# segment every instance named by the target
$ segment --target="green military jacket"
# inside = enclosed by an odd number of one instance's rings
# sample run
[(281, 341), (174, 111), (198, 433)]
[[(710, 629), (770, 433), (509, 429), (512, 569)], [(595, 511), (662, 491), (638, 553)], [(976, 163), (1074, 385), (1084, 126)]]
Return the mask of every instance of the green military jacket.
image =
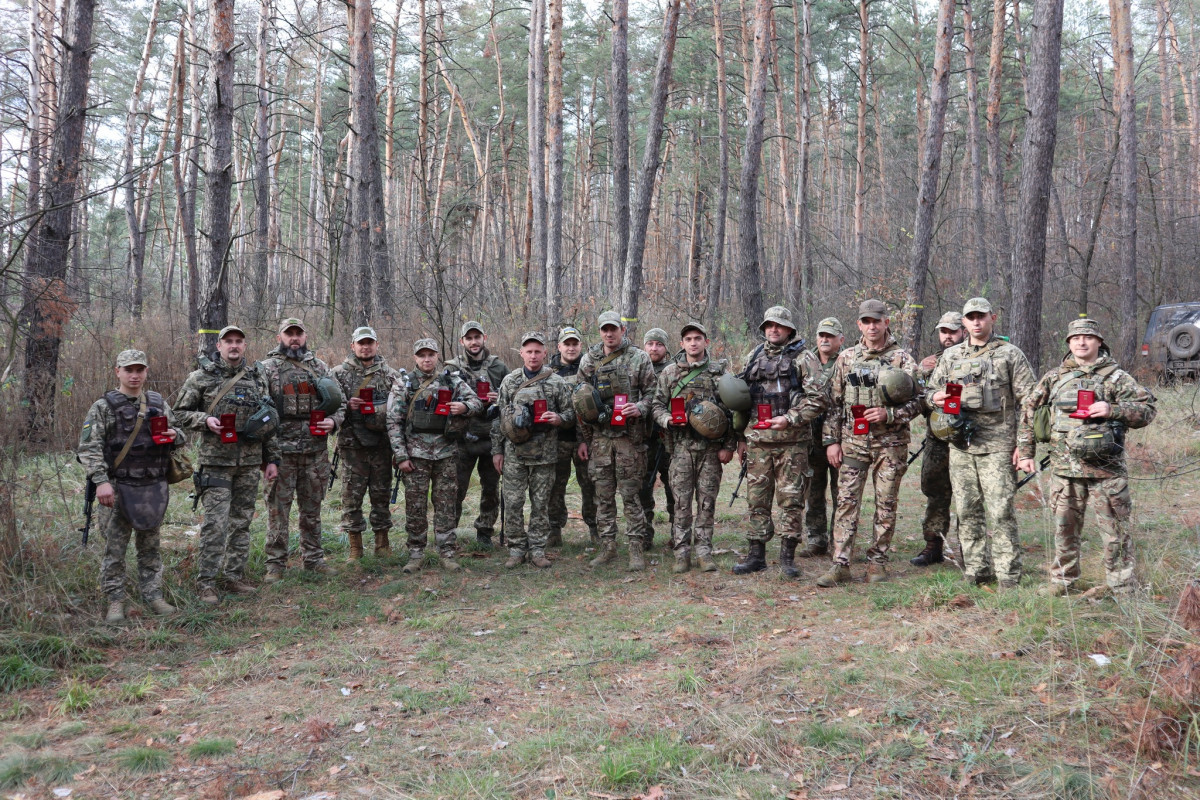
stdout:
[[(498, 387), (511, 370), (496, 356), (491, 354), (486, 347), (481, 352), (481, 358), (476, 360), (465, 354), (446, 361), (446, 366), (459, 371), (461, 377), (474, 392), (478, 381), (487, 380), (494, 391), (498, 391)], [(479, 442), (487, 442), (490, 437), (492, 424), (482, 413), (471, 417), (466, 431), (476, 437)]]
[(576, 425), (570, 385), (545, 364), (538, 373), (549, 375), (528, 386), (520, 389), (530, 378), (526, 376), (524, 368), (519, 368), (509, 373), (500, 384), (498, 404), (501, 415), (510, 414), (515, 406), (526, 405), (532, 411), (535, 400), (547, 400), (547, 411), (556, 412), (562, 417), (562, 425), (557, 427), (546, 424), (534, 424), (531, 439), (518, 445), (503, 435), (500, 417), (493, 421), (491, 431), (492, 452), (525, 465), (543, 465), (557, 463), (559, 434), (565, 429), (570, 430)]
[[(461, 440), (470, 416), (481, 413), (483, 406), (473, 387), (469, 387), (456, 371), (443, 368), (440, 372), (428, 373), (415, 370), (402, 379), (394, 380), (387, 404), (387, 429), (395, 459), (400, 461), (416, 458), (427, 460), (441, 460), (458, 456)], [(436, 410), (439, 389), (450, 390), (450, 400), (464, 403), (468, 408), (467, 415), (437, 415)]]
[[(353, 354), (331, 370), (331, 374), (338, 380), (347, 402), (344, 408), (343, 422), (338, 431), (337, 447), (342, 448), (361, 448), (390, 447), (387, 429), (387, 402), (393, 383), (402, 373), (387, 364), (383, 357), (376, 356), (370, 366), (366, 366)], [(365, 414), (350, 409), (348, 400), (359, 396), (360, 389), (370, 389), (376, 409), (375, 414)]]
[(614, 438), (627, 437), (633, 444), (642, 444), (646, 438), (648, 426), (644, 418), (651, 414), (651, 404), (656, 385), (656, 377), (652, 361), (645, 351), (634, 346), (628, 337), (624, 337), (615, 353), (605, 356), (602, 342), (594, 345), (585, 352), (580, 361), (579, 378), (596, 387), (606, 405), (612, 406), (616, 394), (623, 394), (639, 408), (640, 418), (628, 420), (626, 425), (615, 425), (611, 423), (585, 422), (578, 428), (583, 441), (590, 445), (595, 437)]
[[(823, 379), (820, 362), (812, 352), (804, 348), (804, 341), (793, 338), (779, 345), (764, 342), (747, 355), (744, 368), (740, 375), (750, 387), (752, 405), (749, 414), (750, 422), (743, 435), (750, 445), (807, 445), (811, 443), (812, 431), (811, 423), (825, 413), (829, 404), (828, 391)], [(758, 421), (757, 407), (760, 403), (772, 405), (772, 416), (786, 416), (790, 425), (785, 430), (756, 429), (752, 426)]]
[[(83, 466), (89, 480), (97, 485), (112, 481), (110, 474), (110, 465), (105, 456), (105, 443), (113, 434), (117, 421), (111, 406), (103, 396), (93, 404), (86, 415), (81, 431), (76, 452), (78, 460)], [(169, 426), (177, 431), (176, 441), (169, 447), (173, 449), (187, 445), (188, 439), (170, 406), (164, 400), (163, 407)], [(137, 396), (124, 395), (136, 402)]]
[(1011, 451), (1016, 447), (1017, 426), (1021, 408), (1037, 381), (1027, 358), (1019, 348), (998, 337), (994, 337), (985, 345), (972, 345), (969, 339), (945, 349), (927, 383), (925, 401), (927, 410), (934, 408), (931, 401), (933, 394), (944, 389), (948, 382), (963, 384), (961, 407), (975, 428), (968, 446), (960, 448), (977, 455), (1001, 451)]
[(707, 351), (701, 363), (688, 363), (686, 354), (681, 352), (672, 359), (664, 359), (665, 366), (660, 372), (652, 405), (653, 419), (657, 427), (665, 432), (668, 449), (671, 453), (680, 448), (697, 451), (725, 449), (734, 450), (737, 445), (737, 435), (730, 424), (723, 439), (708, 440), (689, 425), (677, 426), (671, 424), (671, 398), (676, 397), (683, 398), (688, 409), (694, 403), (708, 401), (715, 403), (725, 410), (717, 392), (717, 382), (728, 370), (723, 362), (710, 358)]
[[(245, 360), (232, 367), (219, 357), (215, 362), (205, 359), (200, 369), (193, 371), (184, 382), (174, 407), (175, 414), (185, 428), (200, 432), (197, 462), (202, 466), (245, 467), (280, 462), (281, 454), (276, 432), (272, 432), (260, 441), (251, 441), (240, 437), (236, 443), (222, 443), (221, 438), (207, 427), (210, 407), (216, 402), (211, 417), (233, 412), (237, 418), (237, 427), (239, 431), (264, 402), (274, 410), (262, 365), (256, 362), (248, 365)], [(217, 394), (223, 385), (244, 368), (248, 367), (241, 378), (218, 399)]]
[[(918, 373), (919, 366), (910, 354), (901, 348), (890, 333), (883, 347), (877, 350), (871, 349), (862, 341), (839, 354), (828, 386), (832, 403), (823, 428), (823, 444), (841, 444), (844, 457), (870, 463), (872, 450), (876, 448), (906, 446), (910, 443), (909, 423), (922, 410), (922, 391)], [(884, 365), (899, 369), (909, 374), (914, 384), (914, 396), (906, 403), (896, 406), (886, 406), (878, 389), (852, 385), (847, 377), (859, 370), (866, 370), (877, 374)], [(871, 423), (868, 435), (854, 435), (851, 407), (856, 404), (886, 408), (888, 416), (887, 422)]]
[[(1072, 454), (1067, 445), (1068, 434), (1074, 429), (1087, 425), (1107, 424), (1103, 422), (1088, 422), (1068, 416), (1076, 409), (1079, 389), (1095, 391), (1095, 400), (1109, 403), (1113, 409), (1107, 423), (1114, 423), (1121, 428), (1142, 428), (1151, 423), (1156, 415), (1156, 398), (1128, 373), (1120, 369), (1109, 355), (1101, 355), (1094, 364), (1081, 365), (1069, 354), (1059, 366), (1047, 371), (1022, 406), (1017, 436), (1017, 444), (1020, 458), (1036, 458), (1033, 425), (1034, 414), (1039, 407), (1049, 405), (1053, 411), (1050, 438), (1051, 471), (1062, 477), (1098, 479), (1127, 476), (1127, 468), (1124, 447), (1114, 456), (1100, 461), (1085, 461)], [(1120, 431), (1117, 440), (1123, 444), (1125, 435)]]
[[(281, 345), (268, 353), (262, 364), (273, 402), (280, 414), (279, 445), (284, 454), (311, 454), (327, 451), (329, 436), (314, 436), (309, 429), (310, 412), (316, 408), (320, 401), (315, 389), (315, 382), (318, 378), (330, 376), (330, 368), (309, 349), (299, 360), (286, 356)], [(344, 403), (339, 409), (325, 416), (335, 423), (335, 431), (342, 426), (345, 409)]]

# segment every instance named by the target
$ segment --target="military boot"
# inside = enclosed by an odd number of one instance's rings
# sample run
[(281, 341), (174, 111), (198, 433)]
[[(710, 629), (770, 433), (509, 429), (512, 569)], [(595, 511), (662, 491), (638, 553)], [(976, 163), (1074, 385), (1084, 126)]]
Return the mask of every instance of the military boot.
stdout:
[(548, 535), (546, 542), (546, 547), (562, 547), (563, 543), (562, 532), (561, 528), (553, 528)]
[(749, 544), (749, 551), (745, 559), (734, 566), (732, 572), (739, 575), (749, 574), (764, 570), (767, 566), (765, 558), (765, 543), (760, 541), (751, 541)]
[(521, 565), (525, 560), (525, 552), (517, 549), (510, 549), (510, 554), (503, 566), (507, 569), (513, 569)]
[(490, 530), (478, 529), (476, 535), (476, 542), (479, 547), (486, 550), (491, 550), (493, 546), (492, 541), (492, 531)]
[(816, 583), (819, 587), (830, 588), (842, 583), (847, 583), (851, 581), (851, 573), (848, 565), (834, 563), (827, 572), (817, 578)]
[(629, 551), (629, 563), (626, 571), (635, 572), (639, 572), (645, 570), (644, 545), (642, 538), (635, 537), (630, 539), (628, 547)]
[(800, 573), (794, 564), (794, 560), (797, 544), (796, 539), (782, 539), (779, 561), (780, 571), (785, 577), (794, 578), (800, 577)]
[(251, 595), (256, 594), (257, 588), (243, 578), (239, 577), (237, 578), (226, 578), (223, 584), (225, 590), (238, 595)]
[(701, 572), (716, 572), (718, 567), (710, 552), (706, 550), (698, 553), (698, 567)]
[(534, 566), (543, 569), (548, 568), (552, 566), (552, 562), (548, 559), (543, 551), (538, 550), (530, 552), (529, 561)]
[(200, 591), (199, 598), (200, 602), (206, 605), (215, 606), (219, 604), (220, 600), (218, 593), (214, 587), (203, 587)]
[(264, 584), (273, 584), (279, 582), (283, 579), (283, 569), (268, 569), (264, 576)]
[(358, 531), (352, 531), (347, 533), (348, 545), (348, 550), (347, 561), (359, 561), (363, 556), (363, 547), (362, 532)]
[(674, 550), (674, 564), (672, 570), (673, 574), (683, 574), (689, 572), (691, 565), (690, 552), (690, 548), (684, 547)]
[(461, 567), (456, 558), (453, 550), (449, 550), (439, 554), (442, 568), (449, 572), (457, 572)]
[(409, 552), (409, 559), (402, 569), (405, 574), (413, 574), (417, 572), (421, 569), (424, 556), (424, 550), (414, 549)]
[(120, 625), (126, 623), (126, 618), (123, 601), (119, 600), (114, 600), (109, 603), (105, 619), (105, 623), (111, 625)]
[(169, 615), (176, 613), (177, 609), (162, 598), (157, 598), (148, 602), (148, 607), (154, 614), (162, 616)]
[(868, 583), (880, 583), (888, 580), (887, 566), (881, 563), (869, 562), (866, 574)]
[(387, 557), (391, 555), (391, 550), (389, 538), (389, 530), (384, 529), (374, 531), (375, 546), (374, 547), (374, 553), (376, 557)]
[(593, 544), (599, 544), (600, 538), (596, 524), (589, 524), (589, 541)]
[(600, 553), (588, 563), (590, 567), (595, 567), (612, 562), (617, 556), (617, 547), (615, 539), (607, 539), (601, 545)]
[(828, 555), (828, 546), (814, 543), (809, 543), (795, 553), (796, 557), (803, 558), (810, 558)]
[(924, 549), (909, 561), (913, 566), (924, 567), (944, 562), (943, 543), (941, 539), (936, 540), (928, 540)]

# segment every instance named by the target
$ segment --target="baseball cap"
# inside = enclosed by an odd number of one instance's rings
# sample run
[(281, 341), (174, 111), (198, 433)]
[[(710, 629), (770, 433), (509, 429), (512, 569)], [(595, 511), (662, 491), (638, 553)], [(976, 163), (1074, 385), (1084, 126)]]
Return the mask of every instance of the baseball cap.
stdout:
[(288, 329), (292, 327), (298, 327), (302, 332), (306, 332), (305, 325), (301, 319), (293, 317), (289, 317), (282, 320), (279, 326), (278, 331), (279, 334), (283, 334)]
[(546, 345), (546, 338), (544, 334), (539, 331), (527, 331), (522, 336), (520, 341), (522, 346), (530, 341), (536, 341), (544, 346)]
[(235, 325), (227, 325), (220, 330), (218, 334), (218, 340), (223, 339), (229, 332), (238, 332), (246, 339), (246, 335), (243, 329)]
[(116, 367), (119, 368), (137, 365), (148, 366), (148, 362), (145, 354), (142, 350), (128, 349), (119, 353), (116, 359)]
[(481, 334), (486, 335), (485, 330), (479, 322), (474, 320), (469, 320), (463, 324), (460, 330), (460, 338), (465, 337), (470, 331), (479, 331)]
[(886, 305), (881, 301), (877, 299), (868, 299), (861, 302), (858, 309), (858, 319), (870, 318), (882, 320), (888, 317)]
[(582, 337), (579, 331), (574, 327), (569, 326), (561, 329), (561, 330), (558, 336), (558, 343), (562, 343), (570, 339), (574, 339), (582, 343)]
[(356, 329), (355, 330), (352, 335), (352, 341), (355, 343), (366, 339), (379, 340), (374, 329), (368, 326), (363, 326)]
[(431, 350), (435, 353), (439, 353), (440, 350), (436, 341), (432, 338), (421, 338), (414, 343), (413, 350), (413, 354), (416, 355), (420, 350), (427, 349)]
[(969, 314), (975, 312), (981, 312), (987, 314), (992, 313), (992, 307), (990, 303), (986, 298), (980, 297), (976, 297), (968, 300), (963, 307), (962, 316), (965, 317)]
[(701, 333), (706, 338), (708, 338), (708, 333), (705, 327), (700, 322), (694, 321), (689, 321), (682, 326), (680, 334), (681, 338), (690, 330), (695, 330)]
[(942, 315), (935, 326), (935, 330), (943, 328), (953, 330), (959, 330), (963, 328), (962, 318), (962, 314), (956, 311), (949, 311)]
[(610, 310), (600, 314), (597, 321), (597, 327), (602, 328), (607, 325), (614, 325), (618, 327), (625, 327), (618, 312)]
[(836, 317), (828, 317), (823, 319), (819, 322), (816, 330), (818, 334), (827, 334), (837, 336), (844, 335), (844, 331), (840, 322)]

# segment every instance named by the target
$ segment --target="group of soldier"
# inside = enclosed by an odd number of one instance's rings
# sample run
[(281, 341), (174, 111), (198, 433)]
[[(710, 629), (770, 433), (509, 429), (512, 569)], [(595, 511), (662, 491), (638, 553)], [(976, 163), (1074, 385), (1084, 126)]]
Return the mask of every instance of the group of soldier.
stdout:
[[(1106, 582), (1092, 594), (1129, 592), (1135, 585), (1124, 434), (1153, 421), (1156, 399), (1113, 361), (1096, 322), (1083, 317), (1067, 327), (1067, 355), (1038, 382), (1023, 352), (995, 332), (996, 315), (987, 299), (974, 297), (936, 322), (940, 351), (918, 362), (895, 341), (886, 304), (866, 299), (857, 309), (858, 342), (849, 347), (836, 317), (819, 321), (815, 348), (807, 348), (787, 307), (774, 306), (764, 314), (759, 342), (736, 374), (712, 354), (706, 325), (691, 320), (674, 336), (652, 327), (635, 347), (620, 314), (607, 310), (595, 321), (599, 340), (588, 348), (580, 330), (566, 326), (553, 340), (537, 330), (522, 334), (516, 370), (488, 351), (483, 325), (469, 320), (458, 333), (463, 355), (443, 362), (435, 339), (416, 340), (411, 371), (387, 363), (372, 327), (355, 329), (345, 361), (331, 369), (311, 352), (303, 320), (283, 319), (277, 346), (259, 362), (247, 359), (245, 332), (233, 324), (217, 332), (216, 352), (201, 358), (171, 404), (146, 387), (149, 365), (140, 350), (123, 351), (115, 363), (118, 386), (92, 405), (80, 436), (78, 456), (106, 513), (102, 584), (112, 625), (125, 620), (125, 556), (130, 538), (135, 538), (141, 598), (156, 615), (175, 612), (163, 597), (159, 536), (174, 452), (197, 433), (196, 499), (203, 507), (196, 585), (201, 603), (217, 605), (221, 592), (252, 595), (258, 588), (246, 577), (251, 521), (262, 481), (267, 511), (265, 584), (281, 581), (288, 563), (291, 506), (299, 505), (299, 557), (304, 570), (328, 574), (319, 510), (340, 461), (342, 522), (350, 561), (362, 558), (369, 523), (376, 557), (391, 554), (393, 474), (403, 479), (409, 575), (431, 565), (458, 571), (459, 525), (471, 477), (478, 472), (481, 494), (474, 529), (478, 549), (491, 549), (499, 516), (507, 568), (552, 566), (546, 550), (563, 545), (568, 481), (574, 471), (597, 567), (617, 559), (621, 496), (629, 570), (642, 571), (654, 542), (655, 484), (664, 484), (674, 573), (718, 570), (712, 554), (715, 505), (724, 467), (738, 454), (746, 483), (748, 551), (732, 569), (739, 576), (767, 569), (766, 545), (780, 529), (779, 571), (799, 578), (798, 558), (826, 560), (816, 585), (827, 588), (850, 581), (862, 499), (868, 478), (874, 485), (874, 511), (865, 580), (886, 581), (901, 481), (910, 463), (910, 425), (919, 415), (928, 418), (921, 471), (924, 549), (910, 561), (919, 568), (955, 559), (969, 581), (1014, 587), (1023, 575), (1014, 504), (1018, 470), (1034, 473), (1037, 442), (1048, 443), (1056, 546), (1046, 591), (1058, 595), (1080, 588), (1080, 528), (1090, 496), (1103, 540)], [(431, 502), (435, 558), (426, 556)], [(951, 500), (957, 515), (957, 547), (951, 536)], [(337, 437), (333, 463), (327, 442)]]

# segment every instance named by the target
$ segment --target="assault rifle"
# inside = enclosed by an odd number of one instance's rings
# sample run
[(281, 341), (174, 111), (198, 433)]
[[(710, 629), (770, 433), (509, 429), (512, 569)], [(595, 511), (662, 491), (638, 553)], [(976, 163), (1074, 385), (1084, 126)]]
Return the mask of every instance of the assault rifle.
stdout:
[(394, 505), (397, 501), (402, 479), (402, 473), (398, 465), (394, 469), (394, 480), (390, 498), (390, 503)]
[[(331, 466), (329, 482), (329, 487), (331, 490), (338, 475), (337, 470), (340, 460), (340, 451), (335, 450), (331, 463)], [(395, 502), (394, 497), (392, 502)]]
[(82, 546), (87, 547), (92, 520), (93, 510), (97, 488), (95, 483), (88, 477), (86, 481), (84, 508), (85, 525), (78, 530), (82, 535)]
[[(1039, 473), (1035, 472), (1030, 474), (1017, 483), (1015, 489), (1019, 489), (1031, 481)], [(1049, 455), (1047, 455), (1038, 463), (1039, 471), (1044, 470), (1049, 464), (1051, 459)]]
[(911, 466), (914, 461), (919, 457), (925, 448), (927, 443), (927, 440), (922, 442), (921, 447), (915, 452), (910, 454), (907, 464)]
[(734, 503), (739, 496), (740, 489), (747, 474), (748, 466), (748, 459), (743, 459), (742, 462), (738, 482), (730, 502), (729, 506), (732, 507)]

